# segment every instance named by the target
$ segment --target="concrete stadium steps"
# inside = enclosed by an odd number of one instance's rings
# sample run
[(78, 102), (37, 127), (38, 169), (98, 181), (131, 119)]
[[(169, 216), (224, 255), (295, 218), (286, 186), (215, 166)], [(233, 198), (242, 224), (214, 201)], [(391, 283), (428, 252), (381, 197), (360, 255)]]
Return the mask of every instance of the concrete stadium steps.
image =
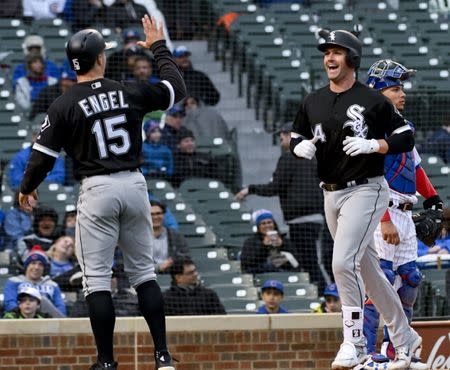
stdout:
[[(280, 147), (272, 144), (272, 136), (264, 131), (263, 122), (255, 119), (254, 109), (247, 109), (245, 97), (239, 98), (236, 84), (231, 84), (229, 71), (223, 72), (221, 63), (214, 60), (214, 55), (207, 52), (207, 41), (181, 41), (175, 42), (175, 46), (184, 45), (192, 52), (191, 58), (194, 68), (206, 73), (211, 79), (221, 94), (221, 99), (216, 107), (227, 123), (230, 129), (236, 128), (238, 135), (238, 149), (242, 165), (243, 185), (254, 183), (264, 183), (270, 179), (280, 154)], [(281, 223), (283, 218), (277, 197), (264, 197), (248, 196), (247, 203), (252, 209), (265, 208), (273, 211), (277, 221)]]

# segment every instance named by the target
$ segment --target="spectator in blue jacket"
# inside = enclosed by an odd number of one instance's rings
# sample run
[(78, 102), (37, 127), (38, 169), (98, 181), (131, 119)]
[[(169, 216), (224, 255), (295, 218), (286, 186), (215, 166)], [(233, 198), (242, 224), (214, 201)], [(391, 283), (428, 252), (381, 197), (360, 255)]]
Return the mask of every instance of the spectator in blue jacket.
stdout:
[(142, 173), (147, 177), (160, 178), (168, 178), (174, 173), (173, 155), (171, 150), (165, 145), (161, 143), (161, 133), (159, 125), (159, 122), (153, 120), (149, 120), (145, 122), (143, 129), (146, 135), (146, 138), (142, 146), (142, 160), (143, 162), (141, 166)]
[(35, 246), (28, 254), (24, 261), (25, 274), (21, 275), (15, 276), (8, 279), (4, 288), (4, 307), (5, 311), (11, 311), (17, 306), (18, 298), (18, 292), (25, 286), (30, 286), (35, 288), (42, 294), (41, 307), (41, 311), (48, 314), (52, 317), (62, 317), (66, 316), (66, 309), (59, 286), (47, 276), (50, 266), (49, 260), (46, 254), (39, 246)]
[[(44, 45), (44, 41), (42, 37), (38, 35), (28, 35), (25, 39), (22, 45), (25, 57), (29, 55), (40, 55), (44, 58), (45, 66), (45, 75), (59, 79), (60, 75), (60, 71), (56, 64), (50, 60), (46, 58), (46, 50)], [(13, 73), (13, 85), (15, 85), (18, 79), (27, 75), (26, 63), (22, 63), (17, 65)]]
[(4, 245), (4, 249), (12, 250), (16, 250), (17, 241), (32, 232), (32, 220), (30, 214), (22, 210), (19, 205), (18, 199), (18, 195), (19, 191), (16, 191), (14, 198), (14, 203), (12, 208), (6, 213), (4, 223), (5, 241)]
[[(29, 158), (31, 154), (32, 145), (28, 147), (19, 151), (11, 160), (8, 166), (8, 184), (13, 191), (17, 190), (22, 180), (25, 169)], [(46, 182), (53, 183), (57, 183), (63, 185), (65, 178), (65, 171), (64, 160), (60, 155), (55, 162), (54, 166), (52, 170), (48, 175), (45, 180)], [(40, 129), (34, 129), (32, 135), (32, 143), (34, 143), (39, 133)]]

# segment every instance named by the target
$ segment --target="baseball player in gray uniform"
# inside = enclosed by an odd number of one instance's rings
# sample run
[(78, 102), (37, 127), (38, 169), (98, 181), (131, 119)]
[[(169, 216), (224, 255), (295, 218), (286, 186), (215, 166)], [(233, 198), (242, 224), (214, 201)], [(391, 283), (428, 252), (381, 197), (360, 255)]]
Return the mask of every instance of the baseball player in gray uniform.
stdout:
[(111, 296), (111, 270), (116, 245), (123, 251), (125, 270), (129, 276), (131, 285), (136, 289), (141, 312), (148, 324), (154, 341), (156, 370), (174, 370), (171, 356), (167, 349), (163, 298), (155, 277), (152, 247), (153, 237), (146, 181), (139, 169), (142, 142), (141, 129), (143, 116), (151, 110), (168, 109), (175, 103), (185, 97), (186, 91), (184, 82), (180, 72), (165, 44), (162, 25), (156, 25), (155, 20), (146, 16), (142, 20), (146, 40), (138, 42), (142, 47), (151, 49), (160, 72), (161, 82), (153, 85), (146, 81), (122, 83), (104, 78), (106, 63), (105, 50), (108, 46), (99, 32), (93, 29), (80, 30), (70, 38), (66, 48), (68, 58), (77, 75), (77, 84), (53, 102), (49, 109), (31, 154), (20, 190), (19, 201), (24, 209), (31, 210), (32, 199), (37, 197), (36, 189), (53, 165), (62, 147), (73, 158), (75, 177), (81, 180), (81, 186), (77, 209), (76, 240), (77, 257), (83, 273), (83, 286), (97, 348), (97, 362), (91, 366), (91, 370), (118, 369), (113, 354), (113, 334), (115, 322), (114, 308)]
[(362, 45), (356, 36), (346, 31), (338, 30), (326, 33), (326, 41), (317, 47), (324, 53), (324, 67), (330, 84), (308, 95), (301, 104), (291, 132), (291, 150), (296, 157), (310, 159), (316, 154), (318, 166), (318, 175), (323, 189), (326, 221), (334, 241), (332, 268), (342, 303), (344, 341), (332, 365), (332, 369), (350, 369), (364, 362), (367, 357), (366, 342), (363, 332), (363, 309), (366, 293), (378, 308), (385, 321), (396, 350), (396, 359), (388, 365), (388, 369), (408, 369), (412, 354), (421, 344), (422, 338), (409, 326), (398, 296), (380, 268), (374, 242), (373, 234), (388, 205), (389, 197), (388, 187), (384, 177), (384, 154), (405, 152), (413, 149), (414, 139), (409, 126), (388, 100), (381, 94), (358, 82), (354, 75), (360, 64)]

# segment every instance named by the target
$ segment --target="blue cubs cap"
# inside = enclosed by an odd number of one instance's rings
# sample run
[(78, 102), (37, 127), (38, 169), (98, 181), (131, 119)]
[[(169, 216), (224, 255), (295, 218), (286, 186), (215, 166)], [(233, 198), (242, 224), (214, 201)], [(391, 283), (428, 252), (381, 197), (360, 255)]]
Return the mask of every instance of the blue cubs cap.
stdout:
[(135, 39), (138, 40), (140, 39), (140, 35), (139, 31), (132, 29), (127, 29), (129, 30), (124, 30), (122, 33), (122, 37), (125, 42), (131, 39)]
[(180, 57), (186, 56), (190, 56), (191, 54), (191, 53), (186, 46), (182, 45), (181, 45), (177, 47), (173, 50), (173, 56), (177, 58)]
[(275, 289), (279, 291), (283, 294), (284, 294), (284, 288), (283, 283), (277, 280), (268, 280), (262, 285), (261, 290), (263, 291), (270, 288)]
[(143, 129), (146, 133), (150, 131), (150, 132), (156, 129), (160, 129), (159, 122), (155, 120), (150, 120), (152, 119), (148, 120), (144, 123)]
[(335, 283), (328, 284), (324, 291), (323, 295), (325, 296), (330, 295), (328, 296), (333, 296), (339, 299), (340, 298), (338, 292), (337, 287)]
[(175, 105), (167, 111), (167, 115), (172, 116), (174, 116), (178, 114), (181, 115), (185, 115), (185, 113), (183, 109), (176, 105)]

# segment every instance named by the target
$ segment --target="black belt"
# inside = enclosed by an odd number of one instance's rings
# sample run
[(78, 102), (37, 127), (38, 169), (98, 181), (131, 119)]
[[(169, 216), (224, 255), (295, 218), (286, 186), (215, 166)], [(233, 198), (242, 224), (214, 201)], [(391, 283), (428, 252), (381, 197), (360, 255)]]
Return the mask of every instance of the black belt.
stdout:
[(90, 175), (85, 175), (80, 178), (83, 179), (88, 178), (94, 176), (101, 176), (115, 174), (121, 172), (140, 172), (140, 168), (134, 168), (136, 169), (122, 170), (113, 171), (98, 173)]
[(395, 206), (393, 202), (391, 200), (389, 203), (389, 207), (396, 206), (394, 207), (402, 211), (411, 211), (413, 208), (413, 203), (402, 203)]
[(321, 188), (327, 191), (335, 191), (340, 190), (359, 185), (368, 184), (369, 180), (366, 178), (362, 179), (353, 180), (345, 183), (338, 183), (334, 184), (330, 183), (321, 183)]

